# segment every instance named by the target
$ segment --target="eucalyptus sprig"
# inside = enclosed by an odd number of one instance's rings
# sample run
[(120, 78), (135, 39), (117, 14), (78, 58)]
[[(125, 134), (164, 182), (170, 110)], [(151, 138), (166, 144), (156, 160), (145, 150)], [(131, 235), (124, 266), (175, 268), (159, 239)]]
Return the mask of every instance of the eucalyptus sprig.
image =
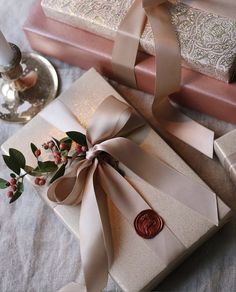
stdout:
[[(32, 143), (30, 144), (31, 150), (37, 161), (37, 166), (35, 167), (29, 166), (26, 162), (24, 154), (18, 150), (13, 148), (9, 148), (9, 155), (3, 155), (3, 159), (6, 165), (11, 171), (9, 181), (2, 178), (0, 178), (0, 189), (8, 189), (7, 195), (10, 199), (9, 203), (12, 203), (20, 197), (24, 191), (24, 179), (27, 175), (35, 177), (34, 182), (35, 184), (40, 186), (45, 185), (46, 181), (50, 178), (49, 184), (51, 183), (60, 177), (64, 175), (67, 166), (70, 166), (74, 160), (81, 160), (85, 158), (87, 149), (87, 145), (86, 136), (79, 132), (72, 131), (66, 133), (67, 136), (59, 140), (55, 138), (47, 142), (42, 144), (41, 149), (39, 147)], [(49, 159), (45, 161), (42, 160), (41, 150), (48, 152), (48, 157), (53, 156), (52, 160)]]

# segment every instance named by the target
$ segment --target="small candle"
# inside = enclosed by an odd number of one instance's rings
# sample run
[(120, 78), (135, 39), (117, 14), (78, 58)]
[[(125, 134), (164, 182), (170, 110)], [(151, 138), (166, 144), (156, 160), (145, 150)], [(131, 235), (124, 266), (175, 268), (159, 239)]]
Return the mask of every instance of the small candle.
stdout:
[(2, 32), (0, 30), (0, 65), (4, 66), (10, 64), (13, 58), (14, 53), (9, 44), (6, 40)]

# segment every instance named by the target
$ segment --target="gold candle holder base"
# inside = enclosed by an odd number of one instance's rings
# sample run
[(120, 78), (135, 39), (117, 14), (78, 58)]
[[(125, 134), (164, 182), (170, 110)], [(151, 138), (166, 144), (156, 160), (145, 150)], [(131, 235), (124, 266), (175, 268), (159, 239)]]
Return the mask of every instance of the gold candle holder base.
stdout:
[(29, 121), (51, 101), (56, 97), (58, 86), (58, 77), (54, 68), (48, 60), (38, 54), (25, 52), (21, 53), (18, 47), (13, 44), (10, 44), (14, 52), (14, 57), (11, 64), (4, 66), (0, 66), (0, 71), (1, 75), (0, 82), (0, 119), (8, 122), (21, 123), (25, 123)]

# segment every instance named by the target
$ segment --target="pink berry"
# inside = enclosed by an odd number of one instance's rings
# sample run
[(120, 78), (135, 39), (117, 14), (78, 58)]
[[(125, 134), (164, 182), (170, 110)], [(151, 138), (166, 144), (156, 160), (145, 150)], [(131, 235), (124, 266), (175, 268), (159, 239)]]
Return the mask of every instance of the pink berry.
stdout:
[(45, 143), (41, 146), (46, 150), (50, 147), (47, 146), (49, 145)]
[(43, 177), (41, 180), (40, 178), (39, 185), (41, 186), (45, 184), (46, 182), (46, 181)]
[(39, 149), (37, 149), (34, 153), (36, 157), (39, 157), (41, 154), (41, 150)]
[(76, 151), (78, 154), (82, 153), (82, 149), (81, 145), (77, 144), (76, 147)]
[(8, 188), (10, 186), (10, 182), (7, 182), (6, 185)]
[(14, 185), (11, 187), (13, 191), (16, 191), (17, 188), (16, 185)]
[(53, 154), (54, 157), (57, 158), (55, 157), (60, 157), (60, 152), (58, 151), (54, 151)]
[(8, 198), (12, 198), (14, 193), (12, 192), (14, 191), (8, 191), (7, 194)]
[(55, 156), (55, 164), (57, 165), (61, 163), (61, 157), (57, 156), (56, 158)]
[(10, 185), (12, 186), (16, 185), (17, 180), (14, 178), (13, 177), (10, 181)]
[(53, 141), (49, 141), (51, 142), (47, 142), (49, 143), (47, 144), (49, 149), (52, 149), (54, 146), (54, 142)]
[(60, 143), (59, 147), (61, 150), (65, 150), (66, 148), (66, 144), (64, 143)]
[(37, 184), (38, 186), (41, 179), (38, 177), (36, 177), (34, 183), (35, 181), (36, 186)]

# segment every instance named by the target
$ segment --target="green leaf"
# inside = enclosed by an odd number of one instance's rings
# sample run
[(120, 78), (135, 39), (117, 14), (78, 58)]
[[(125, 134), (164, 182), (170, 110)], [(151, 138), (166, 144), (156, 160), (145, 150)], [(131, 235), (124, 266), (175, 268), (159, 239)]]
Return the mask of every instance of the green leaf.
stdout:
[(53, 137), (52, 138), (56, 145), (59, 150), (60, 141)]
[(43, 171), (40, 170), (39, 167), (36, 167), (36, 168), (32, 170), (29, 174), (30, 176), (37, 177), (41, 176), (45, 174), (47, 174), (47, 172)]
[(23, 193), (17, 190), (12, 197), (9, 202), (10, 204), (16, 201), (22, 194)]
[(20, 168), (18, 164), (18, 163), (15, 162), (12, 157), (11, 157), (7, 155), (3, 155), (3, 159), (8, 168), (10, 169), (17, 174), (20, 175)]
[(10, 156), (15, 162), (16, 163), (17, 163), (20, 168), (24, 169), (25, 165), (26, 165), (26, 161), (24, 156), (19, 150), (12, 148), (10, 148), (9, 151)]
[(61, 152), (62, 157), (63, 156), (67, 156), (68, 154), (68, 150), (64, 150), (62, 151)]
[(65, 137), (61, 139), (60, 142), (60, 143), (71, 144), (72, 142), (71, 138), (67, 137)]
[(53, 182), (58, 178), (64, 175), (66, 167), (65, 168), (65, 164), (62, 164), (61, 166), (51, 179), (49, 183), (52, 183)]
[(36, 145), (32, 143), (30, 144), (33, 155), (36, 157), (35, 155), (35, 151), (38, 149)]
[(43, 162), (39, 161), (38, 162), (39, 171), (44, 172), (53, 172), (57, 170), (58, 168), (56, 164), (52, 161), (47, 161)]
[(4, 179), (0, 178), (0, 189), (4, 189), (8, 187), (7, 184), (9, 182)]
[(32, 170), (31, 171), (29, 174), (31, 176), (36, 177), (40, 177), (40, 176), (48, 174), (49, 172), (52, 173), (50, 172), (54, 172), (58, 169), (56, 168), (52, 171), (48, 171), (48, 169), (46, 168), (42, 169), (38, 166)]
[(17, 191), (22, 192), (22, 194), (24, 190), (24, 186), (23, 182), (18, 182), (17, 185)]
[(69, 137), (74, 141), (80, 145), (83, 146), (87, 146), (86, 136), (83, 134), (79, 132), (74, 131), (70, 131), (70, 132), (65, 133), (69, 136), (67, 137)]

